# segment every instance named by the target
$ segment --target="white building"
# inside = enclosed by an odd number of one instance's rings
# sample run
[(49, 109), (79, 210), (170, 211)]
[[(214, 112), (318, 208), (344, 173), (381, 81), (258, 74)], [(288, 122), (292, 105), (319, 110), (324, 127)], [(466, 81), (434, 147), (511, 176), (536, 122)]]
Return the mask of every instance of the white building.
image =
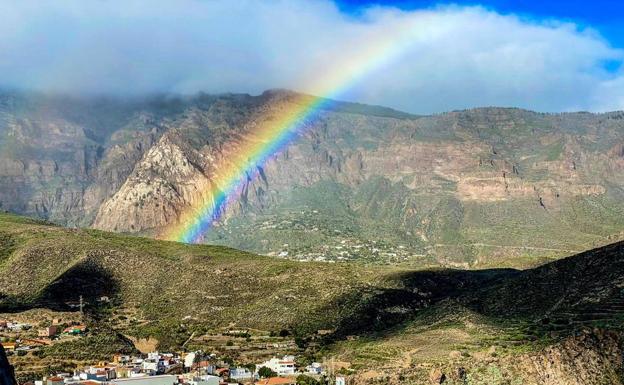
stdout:
[(278, 376), (290, 376), (295, 375), (295, 367), (294, 356), (287, 355), (280, 359), (275, 357), (267, 361), (256, 366), (258, 371), (262, 367), (266, 367), (272, 370), (278, 374)]
[(321, 363), (315, 362), (312, 363), (306, 367), (306, 372), (310, 374), (319, 375), (320, 375), (324, 372), (323, 371)]
[(6, 327), (12, 331), (16, 331), (27, 330), (31, 328), (32, 327), (30, 324), (26, 323), (8, 322)]
[(142, 363), (142, 370), (146, 372), (157, 372), (159, 368), (159, 359), (147, 358), (149, 359), (145, 359)]
[(217, 376), (209, 375), (201, 375), (203, 376), (193, 378), (193, 380), (188, 382), (192, 385), (219, 385), (221, 380), (221, 378)]
[(192, 368), (194, 361), (195, 363), (196, 356), (197, 356), (195, 352), (189, 352), (184, 358), (184, 366), (187, 370), (191, 368)]
[(156, 376), (149, 376), (129, 378), (117, 379), (111, 381), (110, 383), (114, 385), (173, 385), (178, 383), (178, 378), (174, 375), (158, 375)]
[(243, 381), (250, 380), (254, 377), (254, 373), (253, 373), (248, 369), (243, 367), (239, 367), (237, 368), (231, 368), (230, 370), (229, 377), (234, 380), (242, 382)]
[(116, 355), (114, 359), (114, 361), (122, 364), (127, 364), (125, 363), (131, 362), (131, 357), (128, 355)]

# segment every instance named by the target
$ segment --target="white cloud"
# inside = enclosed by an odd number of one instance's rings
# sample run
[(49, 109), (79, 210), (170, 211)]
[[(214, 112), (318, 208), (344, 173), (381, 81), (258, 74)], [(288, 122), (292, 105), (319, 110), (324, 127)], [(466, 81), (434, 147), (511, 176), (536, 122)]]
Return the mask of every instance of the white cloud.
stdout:
[(595, 106), (597, 110), (605, 111), (624, 110), (624, 70), (619, 75), (610, 80), (601, 82), (597, 88), (592, 94), (593, 98), (591, 105)]
[[(141, 94), (151, 92), (259, 92), (265, 89), (280, 87), (313, 92), (338, 68), (354, 65), (350, 60), (380, 41), (395, 47), (386, 58), (373, 56), (355, 66), (378, 63), (352, 82), (340, 70), (332, 82), (350, 85), (342, 96), (347, 99), (390, 106), (409, 111), (424, 113), (486, 105), (516, 106), (545, 111), (624, 109), (624, 75), (611, 73), (602, 66), (607, 61), (623, 61), (624, 51), (612, 47), (594, 31), (568, 23), (522, 19), (512, 15), (502, 15), (480, 8), (445, 7), (418, 11), (404, 11), (387, 7), (373, 7), (357, 17), (342, 14), (331, 1), (286, 0), (142, 1), (134, 0), (31, 2), (6, 1), (0, 1), (0, 85), (60, 92)], [(413, 26), (418, 32), (412, 38), (393, 45), (392, 39), (401, 40), (403, 25)]]

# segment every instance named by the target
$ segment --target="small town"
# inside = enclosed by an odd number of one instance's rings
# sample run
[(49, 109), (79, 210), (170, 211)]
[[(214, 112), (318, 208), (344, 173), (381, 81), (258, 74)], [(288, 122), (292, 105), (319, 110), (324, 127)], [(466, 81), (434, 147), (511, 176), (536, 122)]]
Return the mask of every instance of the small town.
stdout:
[[(51, 372), (39, 378), (21, 383), (31, 385), (62, 385), (66, 384), (85, 385), (170, 385), (179, 384), (200, 385), (249, 384), (272, 385), (313, 385), (330, 384), (343, 385), (347, 383), (345, 377), (333, 373), (333, 365), (319, 362), (311, 362), (306, 365), (299, 364), (296, 355), (275, 356), (265, 361), (233, 364), (232, 360), (214, 353), (206, 353), (201, 351), (165, 352), (152, 351), (145, 354), (113, 354), (108, 361), (99, 361), (76, 369), (71, 372)], [(27, 322), (0, 320), (0, 343), (8, 357), (38, 357), (42, 347), (83, 338), (89, 334), (88, 326), (78, 321), (67, 321), (60, 318), (42, 321), (39, 328)]]
[(334, 377), (331, 382), (322, 364), (314, 363), (305, 367), (296, 367), (295, 356), (274, 357), (262, 363), (236, 367), (218, 359), (214, 354), (205, 356), (198, 352), (180, 353), (166, 353), (152, 352), (145, 355), (136, 356), (124, 355), (113, 355), (111, 362), (102, 362), (85, 367), (72, 373), (57, 373), (25, 384), (36, 385), (62, 385), (66, 384), (83, 385), (171, 385), (178, 384), (201, 385), (248, 384), (271, 385), (293, 385), (330, 384), (345, 385), (345, 378), (340, 376)]

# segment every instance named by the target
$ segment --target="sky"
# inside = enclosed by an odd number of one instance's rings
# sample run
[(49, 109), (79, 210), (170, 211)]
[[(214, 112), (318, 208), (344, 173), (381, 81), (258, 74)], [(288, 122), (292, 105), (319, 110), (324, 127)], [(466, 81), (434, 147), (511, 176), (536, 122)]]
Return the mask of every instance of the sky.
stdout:
[(385, 1), (363, 0), (341, 0), (336, 3), (342, 12), (356, 14), (365, 8), (375, 5), (384, 5), (397, 7), (406, 10), (414, 10), (452, 4), (467, 6), (481, 6), (500, 13), (522, 15), (528, 18), (550, 18), (568, 21), (579, 24), (590, 25), (615, 45), (624, 47), (624, 2), (620, 0), (544, 0), (540, 1), (532, 0), (485, 0), (481, 1), (475, 0), (468, 1), (400, 0)]
[(414, 113), (426, 114), (482, 106), (510, 106), (548, 112), (583, 110), (602, 111), (624, 109), (624, 6), (615, 1), (508, 1), (504, 0), (460, 1), (397, 0), (393, 1), (309, 0), (92, 0), (22, 1), (0, 0), (0, 87), (64, 94), (137, 96), (154, 93), (241, 92), (256, 94), (271, 88), (286, 88), (345, 100), (382, 105)]

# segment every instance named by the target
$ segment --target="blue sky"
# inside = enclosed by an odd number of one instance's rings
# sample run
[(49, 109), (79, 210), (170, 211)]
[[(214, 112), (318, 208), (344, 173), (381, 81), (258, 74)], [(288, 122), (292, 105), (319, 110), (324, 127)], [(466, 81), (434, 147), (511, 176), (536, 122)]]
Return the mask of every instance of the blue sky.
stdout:
[(568, 20), (582, 24), (589, 25), (596, 29), (615, 46), (624, 47), (624, 1), (620, 0), (520, 0), (515, 0), (451, 1), (417, 0), (390, 0), (386, 1), (364, 0), (339, 0), (337, 4), (341, 10), (347, 13), (356, 14), (364, 8), (376, 5), (394, 6), (406, 10), (422, 9), (451, 4), (470, 6), (479, 5), (501, 13), (522, 15), (526, 17), (545, 18), (553, 18), (561, 20)]
[[(269, 88), (287, 88), (323, 96), (328, 90), (319, 86), (335, 73), (342, 74), (331, 81), (342, 99), (380, 105), (420, 114), (484, 106), (510, 106), (548, 112), (583, 110), (598, 111), (624, 110), (624, 6), (617, 1), (512, 1), (498, 0), (441, 2), (408, 0), (355, 2), (348, 0), (115, 0), (100, 1), (66, 0), (47, 2), (0, 0), (0, 87), (68, 94), (142, 95), (151, 93), (242, 92), (257, 94)], [(375, 40), (391, 48), (371, 56), (366, 54)]]

